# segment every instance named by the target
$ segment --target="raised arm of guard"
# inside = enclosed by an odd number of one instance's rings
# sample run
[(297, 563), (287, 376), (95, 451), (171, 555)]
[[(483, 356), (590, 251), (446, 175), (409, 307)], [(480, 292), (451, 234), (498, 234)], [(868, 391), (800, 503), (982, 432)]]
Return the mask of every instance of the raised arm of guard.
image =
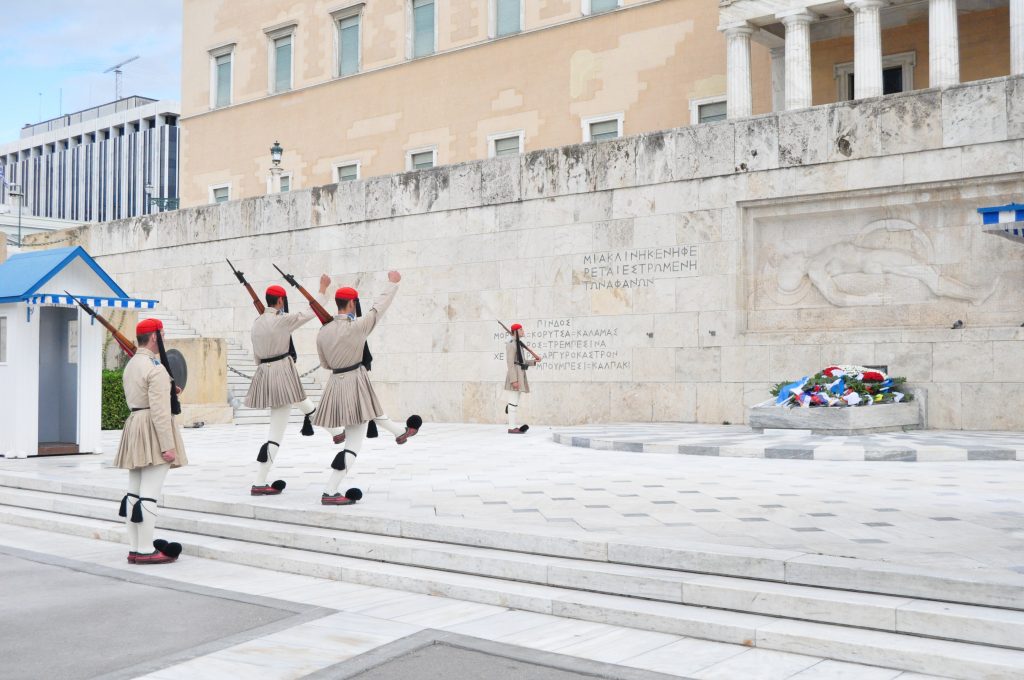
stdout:
[(296, 288), (306, 298), (309, 303), (311, 308), (323, 325), (330, 323), (334, 317), (317, 301), (315, 297), (306, 290), (302, 285), (298, 283), (294, 276), (283, 272), (275, 263), (274, 267), (290, 285)]
[(245, 278), (244, 273), (236, 269), (226, 257), (226, 260), (238, 280), (245, 288), (251, 297), (254, 305), (259, 314), (263, 314), (265, 310), (265, 305), (259, 298), (255, 291)]
[(103, 316), (98, 314), (90, 305), (71, 294), (65, 290), (65, 293), (70, 297), (84, 310), (93, 318), (97, 320), (113, 337), (122, 350), (130, 357), (134, 356), (137, 350), (136, 345), (132, 342), (107, 320)]

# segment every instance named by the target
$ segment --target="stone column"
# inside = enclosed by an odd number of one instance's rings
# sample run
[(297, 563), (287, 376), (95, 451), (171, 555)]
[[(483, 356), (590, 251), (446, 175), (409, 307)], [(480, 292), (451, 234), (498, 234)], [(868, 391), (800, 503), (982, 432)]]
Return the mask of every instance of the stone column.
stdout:
[(1024, 74), (1024, 0), (1009, 0), (1010, 28), (1010, 71), (1011, 75), (1017, 75)]
[(778, 47), (770, 48), (772, 91), (772, 111), (779, 111), (784, 110), (785, 106), (785, 76), (786, 72), (785, 63), (785, 47)]
[(722, 28), (727, 39), (727, 115), (728, 119), (747, 117), (752, 114), (752, 95), (750, 62), (752, 26), (746, 22)]
[(883, 4), (882, 0), (846, 0), (846, 5), (854, 11), (854, 74), (855, 84), (854, 99), (881, 96), (883, 92), (881, 34), (879, 9)]
[(944, 87), (959, 84), (959, 50), (957, 12), (956, 0), (929, 0), (929, 87)]
[(816, 16), (801, 9), (801, 11), (776, 15), (785, 27), (785, 109), (790, 110), (810, 107), (812, 103), (810, 31), (809, 26)]

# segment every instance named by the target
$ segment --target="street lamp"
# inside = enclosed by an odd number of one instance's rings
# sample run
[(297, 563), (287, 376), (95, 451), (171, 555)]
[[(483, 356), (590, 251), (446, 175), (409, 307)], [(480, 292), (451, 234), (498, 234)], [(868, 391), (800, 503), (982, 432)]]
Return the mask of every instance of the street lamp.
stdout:
[(11, 197), (17, 197), (18, 199), (17, 234), (17, 244), (20, 249), (22, 241), (21, 213), (24, 194), (20, 184), (11, 184), (8, 193)]
[(151, 183), (147, 183), (143, 189), (148, 197), (150, 206), (154, 206), (160, 211), (177, 209), (178, 205), (178, 198), (167, 198), (160, 196), (154, 197), (155, 187)]
[(284, 149), (280, 145), (276, 140), (270, 149), (272, 164), (270, 168), (270, 181), (269, 192), (280, 193), (280, 177), (282, 173), (282, 169), (280, 165), (282, 158)]

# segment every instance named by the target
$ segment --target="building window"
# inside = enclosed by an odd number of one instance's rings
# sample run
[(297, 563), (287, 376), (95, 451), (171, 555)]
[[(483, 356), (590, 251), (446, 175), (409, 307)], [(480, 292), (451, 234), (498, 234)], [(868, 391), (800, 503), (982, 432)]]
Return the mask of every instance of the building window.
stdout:
[(335, 181), (339, 183), (341, 182), (354, 181), (359, 179), (360, 164), (356, 162), (335, 165)]
[(292, 86), (292, 37), (291, 35), (273, 40), (274, 82), (273, 91), (276, 93), (284, 92), (290, 90)]
[(494, 11), (495, 23), (493, 35), (497, 37), (501, 37), (517, 33), (522, 30), (522, 0), (494, 0), (495, 4)]
[(428, 149), (419, 149), (408, 152), (407, 159), (407, 170), (420, 170), (432, 168), (436, 165), (436, 148), (430, 148)]
[(434, 0), (412, 0), (412, 17), (413, 21), (412, 52), (413, 59), (435, 53), (435, 31), (436, 21)]
[[(883, 95), (913, 91), (913, 74), (916, 63), (916, 52), (907, 52), (883, 56), (882, 62), (883, 70)], [(837, 85), (837, 100), (842, 101), (853, 100), (855, 90), (855, 78), (853, 61), (835, 65), (834, 70), (834, 75)]]
[(696, 124), (713, 122), (726, 119), (727, 115), (727, 103), (724, 95), (690, 100), (690, 124)]
[(210, 104), (212, 108), (229, 106), (232, 102), (233, 50), (234, 44), (211, 50), (211, 99)]
[(291, 191), (291, 174), (282, 174), (279, 181), (280, 192), (282, 193)]
[(361, 18), (358, 9), (355, 13), (337, 19), (338, 35), (338, 76), (344, 76), (351, 75), (358, 72), (360, 68), (360, 36)]
[(0, 364), (4, 364), (7, 363), (7, 317), (0, 317)]
[(293, 62), (294, 36), (296, 24), (292, 22), (287, 24), (275, 26), (264, 30), (268, 40), (268, 70), (269, 90), (271, 94), (286, 92), (291, 90), (293, 85)]
[(616, 9), (620, 6), (620, 0), (583, 0), (582, 8), (585, 15), (590, 15), (604, 13)]
[(614, 139), (622, 136), (623, 114), (615, 114), (585, 119), (582, 121), (584, 141), (587, 142), (598, 141)]
[(224, 184), (226, 185), (210, 186), (210, 203), (223, 203), (230, 200), (230, 185)]
[(523, 131), (511, 133), (503, 133), (492, 135), (488, 138), (489, 144), (489, 157), (496, 157), (521, 154), (523, 151)]

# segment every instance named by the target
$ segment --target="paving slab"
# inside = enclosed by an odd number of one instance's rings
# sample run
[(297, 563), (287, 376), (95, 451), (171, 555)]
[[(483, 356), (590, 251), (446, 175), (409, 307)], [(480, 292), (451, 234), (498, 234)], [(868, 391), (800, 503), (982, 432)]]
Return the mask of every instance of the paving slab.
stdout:
[(808, 430), (766, 429), (762, 431), (739, 425), (722, 426), (678, 423), (627, 423), (623, 424), (602, 424), (557, 428), (552, 431), (552, 440), (568, 446), (626, 452), (666, 453), (699, 456), (811, 460), (887, 461), (896, 462), (972, 461), (983, 460), (1017, 462), (1024, 461), (1024, 433), (938, 430), (922, 430), (854, 435), (834, 435), (816, 434)]
[[(168, 475), (163, 501), (170, 506), (185, 498), (193, 510), (205, 504), (229, 504), (236, 513), (271, 520), (301, 522), (307, 516), (322, 526), (433, 540), (456, 533), (469, 544), (478, 539), (473, 529), (482, 525), (540, 553), (546, 542), (586, 559), (598, 559), (618, 539), (678, 551), (697, 544), (722, 546), (720, 551), (746, 549), (869, 560), (970, 572), (979, 569), (1024, 575), (1024, 466), (995, 460), (920, 461), (903, 467), (888, 461), (820, 461), (668, 455), (566, 447), (551, 440), (552, 429), (537, 427), (524, 436), (512, 437), (491, 425), (429, 424), (403, 447), (387, 437), (369, 441), (344, 486), (361, 486), (366, 497), (354, 507), (323, 509), (318, 499), (336, 449), (324, 431), (306, 439), (293, 428), (287, 433), (272, 476), (289, 482), (281, 497), (250, 497), (257, 451), (267, 436), (262, 426), (215, 426), (183, 432), (191, 464)], [(35, 487), (120, 500), (126, 473), (111, 466), (120, 433), (106, 432), (103, 455), (0, 460), (0, 480), (31, 480)]]

